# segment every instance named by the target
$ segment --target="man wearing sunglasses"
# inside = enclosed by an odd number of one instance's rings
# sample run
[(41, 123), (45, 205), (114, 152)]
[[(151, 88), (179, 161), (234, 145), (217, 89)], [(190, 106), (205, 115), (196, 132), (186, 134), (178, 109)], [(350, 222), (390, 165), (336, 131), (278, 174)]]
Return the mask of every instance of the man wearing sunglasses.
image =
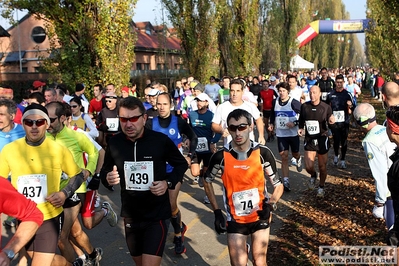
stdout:
[(372, 213), (375, 218), (385, 219), (387, 229), (389, 230), (394, 223), (394, 213), (392, 199), (388, 187), (387, 174), (392, 162), (389, 158), (394, 152), (396, 144), (390, 142), (385, 127), (377, 123), (374, 107), (368, 103), (360, 103), (354, 111), (354, 118), (361, 129), (366, 135), (362, 142), (365, 154), (376, 185), (375, 204)]
[[(24, 110), (22, 119), (24, 128), (26, 133), (26, 138), (21, 138), (5, 146), (0, 155), (0, 159), (2, 163), (0, 166), (0, 176), (7, 176), (11, 171), (11, 183), (21, 194), (37, 203), (37, 207), (41, 210), (44, 216), (44, 223), (38, 230), (36, 234), (26, 247), (28, 255), (32, 258), (32, 265), (51, 265), (53, 260), (60, 263), (59, 265), (70, 265), (63, 256), (55, 255), (58, 239), (60, 219), (63, 212), (62, 206), (67, 198), (71, 196), (77, 190), (84, 180), (84, 176), (80, 167), (75, 163), (72, 155), (68, 149), (56, 143), (49, 138), (46, 138), (46, 130), (50, 124), (50, 120), (46, 108), (37, 104), (32, 104)], [(63, 172), (70, 177), (65, 187), (60, 191), (61, 176)], [(83, 265), (83, 261), (81, 260), (76, 265)]]
[[(236, 109), (227, 116), (227, 128), (233, 140), (221, 150), (217, 151), (211, 158), (205, 177), (204, 187), (215, 215), (215, 229), (218, 234), (226, 232), (231, 265), (247, 265), (249, 251), (246, 244), (248, 236), (251, 236), (253, 265), (266, 265), (266, 256), (270, 232), (271, 212), (277, 208), (276, 204), (282, 195), (284, 190), (282, 183), (277, 171), (276, 162), (273, 154), (269, 149), (250, 140), (250, 133), (253, 129), (253, 118), (250, 113), (242, 109)], [(227, 215), (227, 230), (225, 219), (217, 202), (212, 184), (219, 170), (222, 171), (223, 192)], [(267, 181), (271, 182), (274, 190), (270, 199), (266, 187)]]
[(120, 128), (119, 123), (117, 112), (117, 104), (118, 96), (113, 92), (108, 92), (105, 97), (105, 101), (106, 105), (101, 111), (98, 115), (96, 120), (96, 124), (98, 128), (99, 134), (98, 142), (102, 147), (106, 147), (109, 139), (116, 134), (120, 132)]
[[(126, 241), (132, 258), (137, 265), (160, 265), (167, 235), (167, 220), (171, 218), (171, 207), (168, 190), (174, 188), (182, 179), (187, 167), (187, 162), (172, 140), (164, 134), (145, 128), (147, 117), (144, 106), (140, 100), (134, 97), (128, 97), (120, 100), (119, 117), (122, 133), (110, 139), (107, 148), (103, 167), (101, 171), (101, 177), (111, 186), (121, 183), (121, 215), (124, 219)], [(166, 163), (170, 164), (173, 168), (172, 172), (166, 173)]]

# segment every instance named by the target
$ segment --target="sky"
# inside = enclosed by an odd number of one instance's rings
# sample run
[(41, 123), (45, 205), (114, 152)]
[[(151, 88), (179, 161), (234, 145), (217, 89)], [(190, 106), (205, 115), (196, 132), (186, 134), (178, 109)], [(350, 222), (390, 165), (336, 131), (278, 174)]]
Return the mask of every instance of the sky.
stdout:
[[(161, 24), (164, 18), (167, 21), (166, 11), (163, 19), (162, 10), (161, 0), (138, 0), (133, 19), (136, 22), (150, 21), (154, 25)], [(366, 0), (343, 0), (347, 10), (350, 14), (350, 19), (362, 19), (366, 17)], [(365, 42), (365, 33), (358, 33), (357, 35), (361, 44), (364, 46)], [(8, 22), (2, 18), (0, 18), (0, 25), (6, 29), (10, 26)], [(26, 13), (22, 12), (19, 12), (20, 19)]]

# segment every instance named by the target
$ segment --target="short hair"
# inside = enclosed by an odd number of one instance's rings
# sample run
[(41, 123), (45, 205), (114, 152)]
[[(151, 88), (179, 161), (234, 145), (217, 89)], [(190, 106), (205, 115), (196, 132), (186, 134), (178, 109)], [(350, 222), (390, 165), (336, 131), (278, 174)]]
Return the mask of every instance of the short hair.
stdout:
[(290, 87), (288, 83), (286, 82), (283, 82), (279, 83), (276, 87), (277, 89), (282, 88), (286, 89), (289, 93), (290, 91)]
[(4, 106), (8, 108), (7, 109), (8, 114), (13, 115), (13, 114), (15, 115), (17, 111), (17, 107), (16, 103), (12, 100), (8, 99), (3, 99), (5, 98), (1, 99), (0, 100), (0, 106)]
[(34, 92), (29, 95), (29, 99), (36, 99), (39, 104), (45, 103), (46, 102), (44, 97), (42, 93), (38, 92)]
[(64, 97), (65, 95), (64, 91), (58, 88), (56, 89), (56, 93), (60, 96)]
[(66, 95), (68, 88), (67, 90), (67, 85), (61, 83), (60, 85), (59, 83), (56, 87), (56, 89), (59, 89), (63, 91), (65, 96), (65, 93)]
[(99, 87), (99, 89), (102, 93), (103, 92), (103, 88), (104, 89), (102, 85), (103, 84), (98, 84), (100, 83), (96, 84), (93, 86), (93, 90), (95, 86), (96, 87)]
[(335, 77), (336, 81), (337, 79), (344, 80), (344, 76), (341, 74), (340, 74)]
[(227, 125), (229, 125), (229, 121), (233, 118), (236, 120), (238, 120), (242, 117), (246, 118), (248, 126), (252, 124), (253, 117), (248, 111), (241, 109), (236, 109), (229, 113), (229, 114), (227, 118)]
[[(382, 94), (385, 95), (386, 98), (391, 99), (395, 99), (399, 98), (399, 85), (397, 83), (393, 82), (387, 82), (383, 84), (381, 91)], [(396, 87), (396, 89), (387, 89), (388, 85), (392, 85)]]
[(58, 118), (59, 118), (63, 115), (66, 115), (66, 110), (64, 105), (67, 103), (55, 102), (50, 102), (45, 106), (47, 110), (48, 109), (52, 107), (56, 108), (55, 109), (55, 113)]
[(291, 75), (287, 75), (286, 79), (287, 81), (292, 78), (294, 78), (296, 80), (298, 79), (293, 75), (289, 74)]
[(119, 103), (118, 112), (119, 115), (119, 111), (122, 107), (130, 110), (134, 110), (138, 108), (139, 108), (140, 113), (143, 114), (146, 112), (145, 108), (142, 102), (137, 98), (132, 96), (127, 96), (129, 97), (123, 98), (121, 99)]
[(158, 103), (159, 96), (164, 95), (162, 96), (166, 96), (169, 100), (169, 103), (172, 104), (172, 99), (170, 94), (166, 92), (160, 92), (162, 93), (158, 94), (157, 101)]
[(321, 73), (324, 69), (325, 70), (327, 71), (327, 68), (326, 67), (322, 67), (320, 70)]
[(244, 86), (244, 84), (242, 80), (240, 79), (234, 79), (230, 81), (230, 89), (231, 87), (231, 86), (235, 84), (240, 85), (241, 85), (241, 89), (243, 90)]
[(222, 78), (223, 80), (228, 79), (230, 82), (231, 78), (230, 76), (225, 76)]
[(43, 91), (45, 92), (48, 91), (49, 93), (50, 91), (53, 96), (57, 95), (56, 94), (56, 90), (53, 88), (47, 88)]

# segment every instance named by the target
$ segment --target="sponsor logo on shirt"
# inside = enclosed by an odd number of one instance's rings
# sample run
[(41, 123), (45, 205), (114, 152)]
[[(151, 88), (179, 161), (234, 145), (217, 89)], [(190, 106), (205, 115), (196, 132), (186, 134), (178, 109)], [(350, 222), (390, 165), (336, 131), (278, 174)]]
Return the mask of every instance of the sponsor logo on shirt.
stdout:
[(247, 165), (234, 165), (234, 169), (240, 169), (238, 168), (245, 170), (247, 170), (251, 167)]

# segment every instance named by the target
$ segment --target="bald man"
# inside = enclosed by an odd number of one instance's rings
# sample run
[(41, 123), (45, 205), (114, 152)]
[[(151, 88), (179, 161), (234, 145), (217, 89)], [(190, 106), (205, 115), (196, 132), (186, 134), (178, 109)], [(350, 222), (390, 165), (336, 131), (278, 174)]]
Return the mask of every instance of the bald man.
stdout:
[(382, 87), (382, 91), (381, 89), (382, 95), (382, 99), (384, 108), (386, 108), (390, 106), (394, 106), (399, 105), (399, 85), (395, 82), (386, 82)]

